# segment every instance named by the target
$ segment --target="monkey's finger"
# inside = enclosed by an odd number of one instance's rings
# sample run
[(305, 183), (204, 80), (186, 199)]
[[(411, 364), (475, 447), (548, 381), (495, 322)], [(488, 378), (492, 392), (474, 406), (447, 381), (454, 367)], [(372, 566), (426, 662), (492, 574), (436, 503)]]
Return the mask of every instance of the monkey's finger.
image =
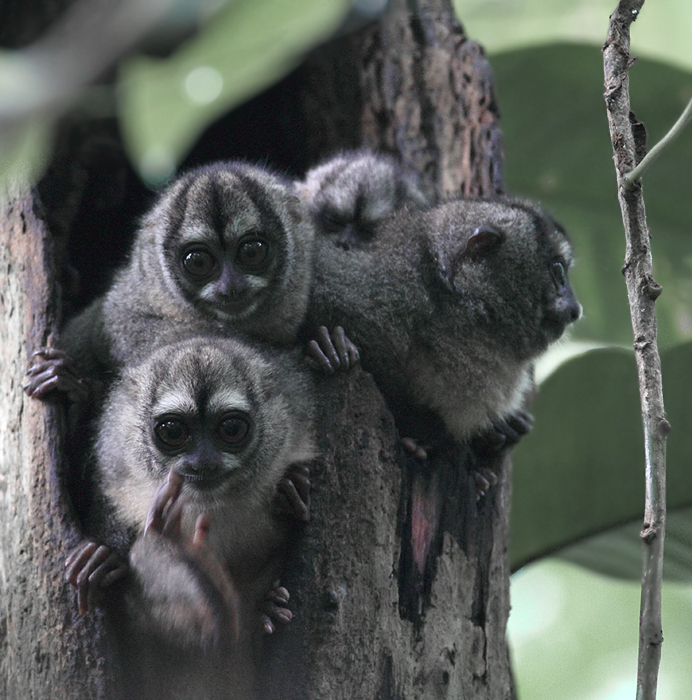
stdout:
[(287, 589), (284, 587), (277, 585), (271, 590), (269, 592), (266, 597), (266, 600), (277, 605), (283, 606), (287, 605), (290, 598), (290, 595)]
[(75, 403), (86, 400), (89, 394), (88, 390), (82, 381), (70, 375), (57, 374), (51, 367), (49, 369), (41, 373), (31, 377), (23, 386), (23, 390), (32, 398), (42, 399), (48, 394), (53, 391), (58, 391), (62, 392), (67, 396), (69, 400)]
[(310, 518), (309, 513), (309, 505), (304, 501), (293, 482), (290, 478), (285, 477), (278, 483), (278, 488), (287, 499), (294, 515), (298, 519), (304, 522), (308, 522)]
[(324, 355), (328, 358), (330, 363), (334, 369), (338, 369), (340, 366), (340, 356), (335, 346), (330, 333), (326, 326), (320, 326), (317, 330), (315, 339), (319, 345)]
[(265, 634), (270, 635), (275, 631), (275, 627), (272, 622), (270, 618), (266, 615), (262, 615), (261, 618), (262, 627)]
[(477, 500), (486, 495), (490, 487), (490, 483), (485, 477), (484, 475), (479, 472), (475, 472), (474, 477), (477, 493)]
[(400, 440), (402, 445), (407, 451), (411, 453), (416, 457), (421, 460), (426, 460), (428, 456), (426, 449), (421, 446), (412, 438), (404, 437)]
[(165, 537), (172, 540), (179, 541), (182, 534), (181, 529), (183, 509), (185, 504), (183, 500), (177, 498), (175, 501), (169, 501), (168, 507), (163, 517), (163, 524), (161, 534)]
[(335, 370), (327, 356), (325, 355), (317, 341), (311, 340), (308, 344), (306, 350), (306, 355), (315, 361), (320, 369), (327, 374), (333, 374)]
[(506, 422), (513, 428), (518, 435), (522, 436), (528, 434), (532, 429), (534, 422), (534, 418), (530, 413), (523, 411), (519, 411), (506, 418)]
[(309, 507), (310, 493), (311, 489), (310, 472), (310, 468), (304, 464), (297, 464), (291, 466), (287, 471), (285, 475), (294, 485), (302, 501)]
[[(118, 555), (111, 552), (104, 561), (97, 566), (91, 573), (88, 578), (87, 597), (88, 610), (94, 609), (102, 597), (103, 591), (111, 583), (124, 575), (127, 569), (123, 569), (122, 561)], [(114, 579), (107, 577), (112, 577), (112, 573), (117, 573), (122, 570), (122, 574)]]
[(342, 369), (346, 370), (350, 369), (350, 358), (348, 350), (347, 341), (343, 327), (337, 325), (333, 331), (334, 345)]
[(195, 526), (195, 531), (193, 537), (193, 545), (198, 546), (204, 544), (208, 540), (211, 523), (211, 518), (208, 514), (204, 513), (198, 516)]
[(182, 483), (181, 477), (171, 470), (166, 481), (157, 491), (148, 513), (144, 533), (145, 534), (151, 529), (157, 532), (161, 533), (164, 523), (164, 511), (168, 510), (170, 501), (177, 499), (181, 489)]
[(42, 357), (48, 360), (55, 359), (60, 359), (68, 362), (72, 361), (69, 355), (63, 351), (56, 348), (49, 347), (45, 347), (37, 350), (32, 353), (32, 357)]
[[(262, 618), (264, 621), (268, 620), (272, 626), (272, 633), (274, 627), (273, 623), (278, 622), (282, 624), (287, 624), (293, 619), (293, 613), (287, 608), (275, 605), (272, 603), (267, 601), (262, 606)], [(265, 625), (265, 632), (267, 629)]]
[(65, 575), (66, 581), (77, 589), (77, 578), (86, 563), (98, 548), (98, 543), (88, 540), (83, 540), (79, 545), (72, 550), (65, 563), (66, 570)]
[(346, 335), (346, 341), (350, 364), (352, 366), (360, 361), (360, 355), (357, 346), (351, 342), (349, 338)]
[(106, 574), (101, 581), (100, 587), (105, 589), (128, 574), (129, 568), (128, 564), (118, 557), (118, 565)]
[(94, 593), (90, 589), (90, 577), (97, 569), (101, 565), (108, 559), (111, 554), (109, 547), (100, 545), (85, 564), (77, 577), (78, 606), (80, 615), (83, 615), (93, 608)]

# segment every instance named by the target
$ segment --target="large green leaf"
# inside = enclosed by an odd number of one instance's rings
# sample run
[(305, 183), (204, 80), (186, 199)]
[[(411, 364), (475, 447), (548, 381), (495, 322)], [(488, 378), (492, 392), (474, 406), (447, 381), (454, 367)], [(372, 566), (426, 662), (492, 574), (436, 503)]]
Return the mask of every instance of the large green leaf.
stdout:
[(201, 32), (169, 58), (162, 60), (138, 57), (122, 68), (120, 79), (123, 130), (134, 162), (146, 178), (155, 181), (166, 176), (182, 158), (199, 133), (213, 120), (237, 104), (264, 89), (295, 67), (303, 53), (334, 30), (347, 12), (350, 2), (346, 0), (235, 0), (213, 17)]
[[(632, 352), (616, 349), (593, 350), (565, 363), (544, 382), (534, 408), (536, 426), (515, 451), (510, 561), (514, 570), (533, 560), (616, 526), (642, 518), (644, 499), (644, 453), (636, 369)], [(686, 343), (664, 353), (662, 360), (666, 412), (674, 429), (668, 439), (667, 480), (669, 509), (692, 507), (692, 412), (690, 372), (692, 365), (692, 343)]]
[[(577, 263), (572, 278), (577, 295), (584, 307), (584, 318), (575, 326), (573, 338), (631, 346), (632, 338), (624, 281), (620, 273), (624, 258), (624, 233), (617, 199), (614, 168), (603, 97), (602, 56), (598, 47), (555, 45), (502, 54), (492, 58), (503, 115), (502, 123), (506, 144), (507, 188), (543, 202), (565, 225), (575, 244)], [(692, 200), (687, 191), (692, 153), (692, 127), (663, 155), (645, 177), (644, 187), (656, 278), (665, 290), (657, 305), (661, 345), (666, 348), (692, 338), (692, 245), (688, 222), (692, 220)], [(652, 61), (639, 60), (631, 72), (632, 108), (645, 123), (652, 143), (658, 140), (679, 115), (692, 93), (692, 75)]]
[[(568, 547), (558, 553), (558, 557), (605, 575), (617, 578), (640, 581), (642, 574), (642, 547), (639, 536), (642, 525), (642, 518), (589, 538), (584, 541)], [(664, 577), (666, 581), (683, 582), (692, 582), (692, 508), (685, 508), (671, 511), (667, 515), (664, 550)]]
[[(577, 42), (590, 43), (600, 48), (605, 41), (609, 16), (615, 9), (618, 0), (571, 0), (567, 2), (539, 0), (452, 0), (455, 8), (469, 35), (484, 45), (488, 51), (495, 53), (557, 42), (573, 43)], [(632, 25), (632, 50), (634, 54), (657, 60), (692, 71), (692, 45), (689, 40), (689, 28), (692, 24), (692, 5), (684, 0), (658, 0), (645, 3), (638, 21)]]

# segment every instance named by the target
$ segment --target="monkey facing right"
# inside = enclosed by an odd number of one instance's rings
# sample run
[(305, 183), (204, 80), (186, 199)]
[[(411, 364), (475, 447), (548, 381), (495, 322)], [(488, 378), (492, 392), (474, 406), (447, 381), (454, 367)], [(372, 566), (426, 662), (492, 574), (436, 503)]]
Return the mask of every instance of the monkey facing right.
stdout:
[[(292, 524), (275, 511), (277, 487), (286, 471), (315, 457), (310, 377), (298, 353), (258, 348), (233, 338), (193, 337), (160, 348), (141, 363), (126, 370), (107, 398), (97, 431), (96, 454), (100, 500), (90, 514), (90, 532), (103, 544), (99, 557), (81, 548), (67, 564), (79, 573), (80, 604), (89, 605), (116, 576), (125, 576), (122, 597), (109, 595), (109, 605), (123, 605), (124, 632), (120, 632), (127, 661), (131, 696), (148, 700), (252, 699), (263, 630), (271, 616), (287, 622), (286, 591), (276, 588)], [(129, 568), (114, 569), (107, 561), (112, 552), (129, 560)]]
[(359, 349), (364, 368), (372, 373), (393, 412), (405, 445), (423, 459), (445, 433), (457, 441), (468, 441), (498, 426), (517, 426), (519, 435), (529, 429), (521, 410), (534, 361), (582, 314), (566, 277), (573, 260), (570, 243), (563, 229), (550, 217), (525, 200), (501, 196), (491, 199), (460, 199), (421, 209), (405, 206), (379, 221), (365, 246), (341, 247), (324, 235), (317, 237), (315, 278), (309, 312), (309, 329), (318, 321), (342, 326)]

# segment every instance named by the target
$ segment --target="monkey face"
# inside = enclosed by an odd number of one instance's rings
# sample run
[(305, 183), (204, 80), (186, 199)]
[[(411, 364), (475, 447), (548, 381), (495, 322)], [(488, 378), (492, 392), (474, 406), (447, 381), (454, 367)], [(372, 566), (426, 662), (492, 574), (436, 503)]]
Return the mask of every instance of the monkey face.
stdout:
[(182, 180), (170, 201), (171, 223), (161, 243), (166, 268), (175, 287), (186, 301), (202, 312), (223, 322), (243, 318), (256, 313), (267, 295), (271, 295), (286, 270), (291, 254), (293, 228), (300, 224), (300, 214), (294, 210), (296, 205), (288, 187), (269, 174), (238, 165), (226, 168), (219, 166), (192, 172)]
[(504, 199), (487, 201), (459, 201), (439, 208), (440, 218), (439, 234), (434, 243), (440, 274), (452, 296), (450, 303), (451, 313), (465, 320), (471, 329), (488, 328), (497, 341), (506, 345), (518, 359), (533, 359), (562, 335), (568, 325), (580, 317), (581, 309), (568, 282), (568, 270), (572, 263), (571, 247), (563, 229), (553, 220), (524, 201)]
[(121, 506), (133, 522), (140, 522), (145, 515), (155, 492), (172, 469), (184, 478), (183, 492), (188, 500), (209, 511), (235, 498), (251, 502), (270, 502), (280, 478), (290, 464), (312, 459), (314, 452), (309, 376), (298, 359), (287, 353), (268, 353), (231, 338), (195, 337), (160, 347), (140, 365), (126, 370), (122, 379), (114, 386), (100, 421), (97, 454), (110, 498)]
[(242, 454), (251, 441), (254, 425), (252, 417), (248, 412), (230, 406), (213, 415), (205, 415), (203, 420), (197, 412), (190, 414), (170, 412), (154, 417), (152, 429), (153, 442), (160, 455), (160, 460), (182, 476), (185, 482), (193, 489), (208, 491), (223, 487), (225, 481), (232, 478), (236, 471), (243, 468)]
[(362, 246), (372, 239), (377, 225), (404, 205), (419, 207), (425, 206), (427, 202), (417, 174), (405, 168), (391, 156), (362, 150), (342, 153), (309, 171), (301, 188), (303, 195), (308, 202), (322, 234), (332, 236), (337, 245), (346, 248)]

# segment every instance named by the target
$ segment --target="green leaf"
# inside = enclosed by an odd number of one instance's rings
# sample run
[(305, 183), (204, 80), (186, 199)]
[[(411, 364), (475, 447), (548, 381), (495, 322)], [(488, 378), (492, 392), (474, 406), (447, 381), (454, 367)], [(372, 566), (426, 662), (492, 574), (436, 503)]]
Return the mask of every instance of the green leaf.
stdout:
[(145, 178), (155, 182), (166, 177), (183, 157), (198, 135), (211, 121), (281, 78), (297, 65), (303, 53), (332, 32), (343, 18), (350, 4), (347, 0), (293, 0), (289, 3), (282, 0), (236, 0), (215, 15), (199, 34), (168, 59), (135, 58), (121, 69), (119, 87), (121, 98), (123, 131), (133, 160)]
[[(494, 53), (558, 42), (591, 43), (600, 49), (606, 38), (609, 16), (615, 9), (618, 0), (572, 0), (568, 3), (539, 0), (453, 0), (454, 6), (470, 37), (482, 43), (488, 51)], [(689, 28), (692, 21), (692, 5), (678, 0), (658, 0), (654, 3), (646, 3), (631, 30), (633, 54), (661, 61), (683, 69), (692, 70), (692, 45), (689, 40)]]
[[(558, 557), (596, 572), (613, 577), (640, 582), (642, 574), (642, 546), (639, 536), (642, 525), (642, 518), (635, 521), (595, 536), (559, 551)], [(667, 513), (664, 549), (664, 580), (671, 582), (692, 582), (692, 508), (686, 508)]]
[[(573, 339), (631, 346), (632, 339), (625, 285), (620, 270), (624, 261), (625, 244), (604, 102), (602, 56), (598, 47), (557, 45), (497, 55), (492, 59), (503, 116), (502, 125), (506, 140), (507, 190), (541, 201), (566, 227), (575, 244), (577, 264), (570, 276), (577, 295), (584, 308), (584, 318), (575, 325)], [(682, 134), (673, 148), (664, 154), (644, 177), (644, 188), (656, 279), (665, 289), (657, 305), (661, 347), (668, 347), (692, 338), (692, 245), (688, 223), (692, 218), (692, 201), (687, 192), (692, 154), (692, 128)], [(652, 144), (665, 134), (683, 110), (692, 92), (692, 75), (652, 61), (639, 60), (630, 72), (632, 106), (637, 116), (645, 122)]]
[[(512, 534), (510, 546), (510, 560), (513, 571), (529, 562), (596, 534), (643, 517), (644, 497), (644, 451), (636, 368), (633, 353), (618, 349), (598, 349), (566, 362), (543, 383), (533, 410), (536, 420), (535, 428), (515, 450), (513, 479)], [(692, 439), (692, 403), (689, 397), (689, 369), (692, 364), (692, 343), (686, 343), (664, 353), (662, 359), (666, 413), (674, 429), (668, 439), (667, 454), (668, 507), (672, 509), (692, 507)]]

